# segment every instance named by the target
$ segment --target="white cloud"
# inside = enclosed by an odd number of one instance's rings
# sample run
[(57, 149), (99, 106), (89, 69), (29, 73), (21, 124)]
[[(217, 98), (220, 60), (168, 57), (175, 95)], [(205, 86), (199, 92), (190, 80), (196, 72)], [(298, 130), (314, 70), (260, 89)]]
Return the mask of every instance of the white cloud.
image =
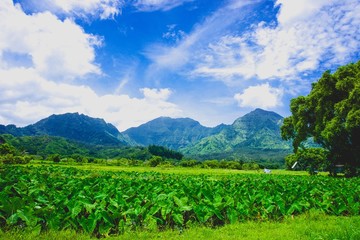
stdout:
[(133, 3), (133, 4), (138, 10), (143, 11), (167, 11), (184, 4), (184, 3), (194, 1), (192, 0), (134, 0)]
[(112, 18), (117, 15), (121, 13), (121, 8), (125, 2), (122, 0), (40, 0), (30, 0), (29, 4), (33, 11), (49, 11), (57, 15), (74, 16), (76, 17), (87, 18), (90, 16), (97, 18), (104, 19)]
[(159, 100), (163, 101), (167, 99), (168, 99), (171, 94), (172, 93), (170, 89), (167, 88), (163, 89), (157, 89), (143, 88), (139, 90), (143, 93), (144, 97), (150, 100), (153, 100), (157, 101)]
[(339, 2), (322, 0), (316, 1), (307, 0), (303, 1), (277, 0), (276, 4), (281, 8), (277, 16), (278, 24), (262, 22), (252, 27), (249, 31), (239, 34), (219, 34), (218, 38), (214, 38), (210, 43), (191, 59), (195, 66), (191, 72), (193, 76), (204, 76), (219, 80), (227, 83), (231, 83), (240, 79), (249, 79), (253, 78), (264, 79), (296, 79), (299, 75), (319, 69), (320, 63), (325, 63), (325, 68), (335, 65), (346, 64), (360, 47), (360, 2), (356, 0), (348, 0)]
[[(75, 85), (76, 81), (70, 82), (65, 80), (76, 79), (91, 74), (101, 74), (101, 69), (94, 63), (95, 55), (95, 47), (101, 45), (101, 38), (88, 34), (72, 20), (66, 19), (62, 21), (49, 12), (26, 15), (19, 5), (14, 5), (11, 0), (1, 0), (0, 5), (0, 18), (5, 21), (0, 21), (0, 124), (14, 124), (22, 126), (32, 123), (53, 114), (57, 114), (69, 112), (79, 112), (94, 117), (103, 118), (117, 126), (121, 131), (129, 127), (135, 126), (160, 116), (178, 116), (181, 111), (177, 106), (169, 101), (172, 91), (168, 89), (154, 89), (144, 88), (140, 90), (144, 97), (134, 98), (124, 94), (116, 94), (100, 95), (88, 86), (82, 85)], [(71, 1), (64, 1), (63, 4), (70, 4), (68, 9), (72, 9)], [(124, 79), (123, 85), (129, 80)], [(119, 86), (118, 93), (123, 87)]]
[[(203, 51), (198, 57), (198, 62), (199, 62), (196, 66), (195, 70), (192, 71), (192, 74), (198, 76), (213, 77), (221, 80), (227, 83), (232, 83), (232, 76), (243, 76), (246, 78), (251, 78), (256, 70), (256, 61), (258, 61), (257, 57), (251, 54), (252, 52), (251, 48), (247, 45), (243, 37), (224, 36), (215, 44), (210, 43), (207, 50)], [(242, 58), (247, 55), (246, 59)]]
[(150, 71), (164, 70), (175, 70), (180, 67), (187, 63), (189, 58), (189, 52), (185, 49), (187, 48), (187, 44), (185, 41), (185, 43), (178, 47), (167, 47), (159, 45), (154, 45), (149, 48), (145, 51), (145, 55), (153, 62), (149, 68)]
[(196, 25), (191, 33), (187, 35), (181, 33), (181, 37), (174, 46), (155, 44), (150, 45), (144, 52), (145, 56), (153, 62), (149, 68), (150, 72), (174, 70), (178, 71), (185, 67), (196, 65), (202, 61), (204, 53), (204, 47), (218, 39), (223, 33), (225, 31), (235, 23), (241, 21), (246, 16), (247, 12), (241, 12), (238, 10), (257, 3), (258, 1), (247, 0), (243, 1), (234, 0), (229, 2), (229, 4), (219, 9), (209, 16), (201, 23)]
[(168, 27), (168, 31), (164, 33), (163, 34), (162, 36), (164, 39), (172, 41), (177, 42), (184, 38), (186, 36), (185, 32), (181, 30), (177, 30), (176, 27), (177, 27), (176, 24), (172, 24), (167, 26)]
[(268, 109), (280, 106), (282, 104), (281, 99), (283, 95), (283, 90), (278, 88), (274, 88), (269, 85), (269, 83), (259, 85), (251, 86), (246, 89), (241, 93), (235, 94), (234, 97), (240, 107), (248, 107)]
[(86, 114), (90, 116), (102, 118), (118, 127), (121, 131), (133, 126), (139, 125), (160, 116), (171, 116), (175, 117), (180, 115), (181, 111), (177, 106), (168, 100), (171, 94), (171, 89), (154, 89), (144, 88), (140, 90), (143, 94), (143, 98), (132, 98), (127, 95), (110, 94), (101, 96), (96, 93), (90, 88), (86, 86), (78, 86), (67, 84), (48, 81), (38, 75), (34, 70), (22, 68), (20, 69), (4, 70), (0, 70), (0, 82), (1, 90), (0, 101), (1, 109), (0, 107), (1, 124), (8, 124), (13, 123), (21, 126), (32, 123), (55, 113), (78, 112)]
[(0, 2), (0, 18), (4, 20), (0, 22), (1, 35), (0, 36), (0, 67), (5, 68), (12, 68), (14, 64), (10, 62), (8, 57), (3, 56), (12, 54), (26, 56), (27, 60), (27, 66), (36, 70), (40, 75), (54, 79), (71, 79), (93, 73), (99, 74), (102, 70), (94, 63), (95, 55), (95, 47), (101, 45), (101, 40), (99, 37), (85, 33), (83, 29), (69, 19), (62, 21), (55, 16), (48, 12), (30, 15), (26, 15), (22, 10), (18, 4), (14, 6), (11, 0), (4, 0)]
[(306, 20), (310, 17), (315, 13), (319, 11), (322, 7), (326, 5), (332, 4), (336, 1), (332, 0), (315, 0), (317, 1), (309, 0), (296, 1), (290, 0), (277, 0), (276, 3), (277, 6), (280, 6), (280, 9), (279, 13), (277, 17), (278, 21), (281, 25), (285, 25), (295, 23), (296, 21), (303, 20), (301, 21)]

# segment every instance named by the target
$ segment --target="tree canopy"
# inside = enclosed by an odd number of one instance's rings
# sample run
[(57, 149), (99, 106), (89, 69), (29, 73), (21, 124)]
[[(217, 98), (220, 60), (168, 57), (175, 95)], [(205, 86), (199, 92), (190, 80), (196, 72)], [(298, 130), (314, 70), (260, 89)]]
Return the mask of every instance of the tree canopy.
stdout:
[(181, 154), (181, 153), (167, 148), (162, 146), (153, 145), (149, 145), (148, 148), (149, 152), (153, 155), (162, 157), (166, 158), (171, 159), (181, 160), (183, 158), (183, 154)]
[(338, 164), (344, 164), (350, 176), (355, 174), (360, 165), (360, 61), (337, 68), (333, 74), (328, 71), (324, 72), (322, 76), (317, 82), (313, 83), (311, 92), (306, 96), (301, 96), (291, 100), (290, 108), (292, 115), (284, 119), (284, 123), (281, 128), (281, 132), (283, 139), (288, 140), (292, 139), (295, 153), (309, 137), (313, 137), (314, 141), (330, 152), (328, 159), (331, 173), (334, 173), (334, 167)]

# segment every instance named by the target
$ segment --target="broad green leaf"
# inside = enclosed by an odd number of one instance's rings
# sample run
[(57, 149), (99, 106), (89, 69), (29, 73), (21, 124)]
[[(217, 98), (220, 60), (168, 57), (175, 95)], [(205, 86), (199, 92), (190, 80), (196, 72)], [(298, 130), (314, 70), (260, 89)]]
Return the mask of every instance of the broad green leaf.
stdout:
[(7, 224), (11, 225), (16, 224), (19, 218), (18, 214), (16, 213), (12, 214), (6, 221), (7, 221)]
[(175, 220), (173, 221), (179, 225), (183, 225), (184, 220), (182, 214), (178, 213), (173, 213), (172, 216), (172, 218)]
[(238, 220), (238, 212), (237, 214), (236, 210), (232, 209), (228, 209), (227, 212), (227, 218), (228, 218), (230, 223), (233, 224), (237, 222)]
[(91, 234), (92, 233), (93, 233), (96, 227), (97, 223), (97, 219), (94, 215), (90, 215), (88, 218), (82, 217), (79, 221), (79, 223), (86, 232)]
[(71, 218), (76, 218), (78, 215), (82, 210), (82, 206), (80, 204), (76, 204), (75, 206), (71, 208)]
[(268, 213), (272, 213), (275, 208), (275, 205), (270, 205), (270, 206), (266, 208), (266, 212)]
[(107, 222), (102, 222), (101, 224), (100, 222), (99, 229), (99, 233), (103, 236), (108, 236), (108, 235), (110, 231), (113, 226), (111, 223)]
[(35, 226), (30, 228), (31, 230), (31, 231), (32, 234), (30, 235), (35, 236), (39, 236), (41, 232), (42, 227), (41, 226), (40, 224), (39, 224)]
[(151, 215), (153, 215), (158, 212), (161, 208), (160, 206), (156, 205), (155, 205), (149, 210), (148, 214)]

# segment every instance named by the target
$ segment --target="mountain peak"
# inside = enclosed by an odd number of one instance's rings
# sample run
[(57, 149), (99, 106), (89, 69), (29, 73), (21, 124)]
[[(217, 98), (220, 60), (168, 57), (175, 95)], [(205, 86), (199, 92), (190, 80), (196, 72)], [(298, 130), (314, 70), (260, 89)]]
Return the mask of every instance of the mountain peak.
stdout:
[(231, 125), (237, 128), (245, 128), (251, 131), (255, 131), (257, 129), (266, 128), (270, 129), (275, 130), (279, 129), (283, 119), (283, 117), (276, 113), (272, 111), (262, 110), (264, 109), (257, 108), (249, 113), (235, 120), (233, 124)]
[(96, 145), (129, 145), (129, 144), (115, 126), (109, 123), (106, 123), (104, 119), (90, 117), (86, 115), (77, 113), (54, 114), (35, 123), (22, 128), (12, 128), (7, 126), (0, 130), (0, 132), (12, 134), (16, 136), (25, 136), (44, 135), (55, 136)]
[(124, 135), (129, 137), (130, 139), (134, 139), (137, 144), (144, 145), (149, 145), (153, 144), (160, 145), (168, 147), (172, 149), (178, 149), (182, 148), (211, 134), (213, 130), (202, 125), (197, 121), (190, 118), (181, 118), (159, 117), (137, 127), (131, 128), (123, 132)]
[(273, 122), (277, 123), (283, 119), (284, 118), (280, 115), (272, 111), (264, 110), (260, 108), (256, 108), (256, 109), (240, 117), (234, 121), (233, 126), (235, 123), (235, 125), (239, 123), (240, 122), (252, 122), (253, 124), (257, 124), (256, 122), (272, 121)]
[(157, 121), (167, 121), (171, 122), (171, 121), (173, 122), (180, 121), (195, 122), (199, 122), (195, 120), (187, 117), (178, 118), (174, 118), (165, 116), (161, 116), (161, 117), (156, 118), (150, 121), (150, 122)]
[(93, 118), (83, 114), (81, 114), (77, 113), (54, 114), (47, 118), (41, 120), (34, 124), (29, 126), (31, 128), (36, 130), (37, 135), (44, 134), (54, 136), (58, 136), (89, 143), (107, 145), (116, 145), (120, 143), (119, 138), (120, 133), (115, 126), (109, 123), (106, 123), (104, 119), (97, 118)]
[(48, 117), (37, 122), (38, 123), (44, 121), (50, 121), (55, 119), (70, 120), (78, 120), (78, 119), (94, 121), (102, 122), (106, 124), (105, 120), (101, 118), (94, 118), (78, 112), (74, 112), (74, 113), (53, 114)]
[(282, 140), (280, 133), (280, 127), (283, 117), (274, 112), (257, 108), (234, 121), (232, 125), (221, 124), (217, 127), (211, 128), (203, 126), (197, 121), (190, 118), (181, 118), (159, 117), (137, 127), (131, 128), (121, 133), (111, 124), (105, 122), (105, 120), (100, 118), (93, 118), (77, 112), (73, 113), (58, 114), (54, 114), (33, 124), (23, 128), (18, 128), (13, 125), (4, 126), (0, 124), (0, 134), (5, 133), (9, 133), (15, 136), (24, 136), (45, 135), (61, 137), (89, 144), (122, 146), (123, 145), (142, 145), (146, 146), (151, 144), (163, 146), (194, 156), (214, 157), (215, 155), (219, 158), (233, 157), (238, 158), (242, 156), (260, 156), (265, 148), (267, 158), (270, 152), (278, 156), (278, 151), (289, 152), (291, 148), (291, 144)]
[(260, 108), (256, 108), (256, 109), (245, 115), (243, 116), (252, 115), (270, 115), (275, 116), (279, 118), (283, 118), (282, 116), (272, 111), (265, 110)]

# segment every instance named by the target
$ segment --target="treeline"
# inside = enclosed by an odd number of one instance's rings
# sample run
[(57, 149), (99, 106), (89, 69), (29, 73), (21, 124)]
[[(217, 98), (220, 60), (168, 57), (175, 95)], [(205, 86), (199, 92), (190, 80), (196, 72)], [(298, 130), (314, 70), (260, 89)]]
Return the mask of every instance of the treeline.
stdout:
[(92, 162), (111, 159), (125, 159), (143, 161), (141, 162), (147, 161), (155, 157), (159, 157), (166, 160), (173, 160), (180, 161), (184, 156), (180, 153), (160, 146), (140, 147), (119, 147), (96, 145), (88, 145), (59, 137), (47, 136), (31, 136), (15, 137), (9, 134), (0, 135), (0, 160), (4, 163), (27, 163), (28, 161), (21, 161), (18, 159), (25, 157), (30, 160), (34, 158), (44, 160), (50, 160), (56, 162), (64, 161), (81, 163)]
[(210, 159), (222, 160), (231, 161), (238, 161), (248, 163), (254, 162), (266, 168), (273, 169), (283, 169), (286, 167), (285, 162), (285, 158), (292, 150), (276, 149), (261, 149), (261, 151), (258, 149), (254, 149), (250, 147), (248, 148), (244, 148), (238, 149), (230, 154), (226, 152), (194, 156), (190, 156), (188, 157), (193, 158), (201, 162)]
[(150, 153), (156, 156), (164, 157), (165, 158), (181, 160), (183, 158), (183, 154), (179, 152), (166, 148), (162, 146), (151, 145), (147, 147)]
[(0, 137), (0, 165), (3, 164), (24, 164), (28, 163), (32, 160), (35, 158), (33, 156), (20, 154), (15, 147), (7, 143)]
[(153, 156), (149, 159), (144, 161), (124, 158), (112, 159), (99, 159), (89, 158), (81, 156), (73, 156), (62, 158), (60, 155), (56, 154), (48, 157), (45, 161), (51, 161), (56, 163), (65, 164), (80, 164), (89, 163), (102, 165), (115, 166), (134, 166), (157, 167), (164, 167), (162, 168), (177, 167), (202, 168), (209, 169), (224, 169), (247, 170), (257, 170), (262, 169), (267, 167), (260, 164), (253, 162), (244, 162), (232, 160), (209, 160), (201, 161), (190, 159), (183, 159), (180, 161), (173, 159), (164, 158), (159, 156)]
[(255, 170), (266, 167), (269, 167), (253, 162), (245, 162), (241, 160), (204, 160), (184, 159), (184, 155), (178, 152), (161, 146), (151, 145), (148, 147), (124, 147), (116, 148), (112, 147), (85, 145), (81, 143), (70, 141), (60, 137), (40, 136), (35, 136), (15, 137), (8, 134), (0, 135), (0, 164), (24, 164), (28, 163), (32, 160), (37, 160), (63, 164), (79, 164), (90, 163), (106, 165), (127, 166), (173, 167), (176, 166), (186, 167), (209, 168), (215, 169), (216, 168)]
[(124, 157), (130, 159), (146, 160), (151, 158), (152, 156), (147, 147), (120, 147), (86, 144), (69, 140), (61, 137), (47, 136), (31, 136), (15, 137), (9, 134), (0, 135), (0, 144), (10, 145), (13, 150), (10, 154), (19, 155), (34, 155), (38, 158), (45, 159), (51, 155), (58, 154), (63, 157), (69, 157), (78, 158), (75, 156), (82, 156), (91, 159), (100, 158), (107, 159)]
[(259, 164), (254, 162), (245, 162), (234, 160), (227, 160), (223, 159), (225, 160), (207, 160), (203, 161), (189, 160), (184, 160), (180, 162), (179, 163), (180, 166), (185, 167), (197, 167), (201, 168), (220, 169), (227, 169), (248, 170), (258, 170), (262, 168), (265, 168), (265, 166)]

